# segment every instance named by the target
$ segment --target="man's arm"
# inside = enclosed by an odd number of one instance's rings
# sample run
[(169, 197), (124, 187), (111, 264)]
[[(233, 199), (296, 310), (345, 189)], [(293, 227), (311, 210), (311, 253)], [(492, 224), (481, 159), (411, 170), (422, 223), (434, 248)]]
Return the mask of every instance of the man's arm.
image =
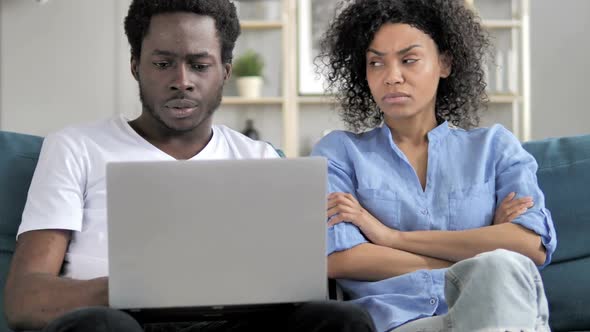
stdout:
[(453, 264), (447, 261), (394, 249), (381, 246), (370, 243), (363, 243), (347, 250), (332, 253), (328, 257), (328, 276), (331, 278), (341, 278), (368, 281), (377, 281), (424, 269), (434, 269), (450, 267)]
[(5, 295), (4, 299), (5, 313), (9, 326), (14, 329), (27, 330), (36, 330), (42, 328), (54, 319), (74, 309), (87, 306), (108, 306), (108, 281), (107, 277), (88, 280), (75, 280), (64, 278), (58, 276), (71, 235), (70, 231), (62, 230), (39, 230), (26, 232), (19, 236), (5, 287)]

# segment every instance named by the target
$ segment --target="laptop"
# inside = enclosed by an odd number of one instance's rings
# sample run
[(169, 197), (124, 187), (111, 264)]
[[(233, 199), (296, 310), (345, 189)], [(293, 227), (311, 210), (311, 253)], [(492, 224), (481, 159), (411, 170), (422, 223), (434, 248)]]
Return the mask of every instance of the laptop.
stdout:
[(287, 159), (187, 161), (126, 162), (108, 163), (107, 168), (107, 197), (109, 272), (109, 301), (111, 307), (126, 310), (143, 320), (179, 319), (224, 317), (228, 314), (261, 310), (310, 301), (325, 300), (327, 295), (326, 236), (326, 162), (325, 158), (309, 157)]

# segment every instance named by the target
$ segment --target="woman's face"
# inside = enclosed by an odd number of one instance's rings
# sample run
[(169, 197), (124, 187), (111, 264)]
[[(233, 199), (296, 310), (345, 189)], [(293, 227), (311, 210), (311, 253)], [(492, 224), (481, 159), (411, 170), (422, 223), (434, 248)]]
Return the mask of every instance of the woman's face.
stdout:
[(383, 25), (376, 33), (366, 53), (366, 76), (373, 98), (384, 114), (385, 120), (397, 121), (411, 118), (420, 114), (434, 116), (434, 111), (437, 89), (440, 78), (446, 78), (450, 73), (450, 59), (446, 56), (440, 55), (436, 44), (430, 36), (418, 29), (406, 24), (395, 24), (389, 23)]

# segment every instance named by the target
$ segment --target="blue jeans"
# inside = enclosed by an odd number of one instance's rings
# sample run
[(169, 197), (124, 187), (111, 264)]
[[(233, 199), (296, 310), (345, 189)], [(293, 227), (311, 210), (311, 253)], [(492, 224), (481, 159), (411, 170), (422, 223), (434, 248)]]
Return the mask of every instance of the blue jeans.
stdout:
[(537, 268), (530, 259), (520, 254), (505, 250), (497, 250), (490, 252), (484, 253), (457, 263), (448, 269), (445, 275), (445, 295), (449, 309), (448, 314), (420, 319), (407, 323), (391, 331), (393, 332), (441, 332), (446, 331), (509, 332), (550, 331), (548, 324), (549, 311), (541, 278)]

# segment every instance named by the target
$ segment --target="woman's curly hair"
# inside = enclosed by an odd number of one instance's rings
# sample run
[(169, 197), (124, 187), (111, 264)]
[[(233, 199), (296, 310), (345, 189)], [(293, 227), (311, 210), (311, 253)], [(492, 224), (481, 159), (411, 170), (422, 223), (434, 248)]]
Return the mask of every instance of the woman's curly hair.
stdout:
[(221, 44), (221, 58), (224, 63), (231, 63), (233, 58), (233, 50), (237, 39), (241, 31), (235, 5), (228, 0), (133, 0), (129, 7), (128, 14), (124, 22), (124, 27), (131, 49), (131, 54), (134, 58), (139, 59), (141, 53), (142, 43), (148, 32), (152, 16), (163, 13), (178, 12), (188, 12), (211, 17), (215, 20), (215, 24)]
[(383, 122), (383, 114), (373, 99), (366, 77), (366, 52), (376, 33), (382, 25), (389, 23), (405, 23), (422, 31), (433, 39), (441, 54), (447, 53), (452, 59), (452, 71), (449, 77), (440, 80), (436, 98), (436, 117), (439, 122), (446, 120), (452, 124), (466, 129), (477, 126), (479, 122), (478, 110), (487, 103), (488, 98), (485, 92), (486, 83), (484, 77), (483, 62), (489, 54), (490, 45), (487, 32), (482, 28), (480, 18), (465, 6), (464, 0), (345, 0), (340, 4), (341, 12), (330, 25), (321, 42), (321, 51), (316, 61), (327, 82), (326, 90), (335, 92), (337, 100), (342, 106), (341, 117), (351, 130), (358, 132), (374, 128)]

